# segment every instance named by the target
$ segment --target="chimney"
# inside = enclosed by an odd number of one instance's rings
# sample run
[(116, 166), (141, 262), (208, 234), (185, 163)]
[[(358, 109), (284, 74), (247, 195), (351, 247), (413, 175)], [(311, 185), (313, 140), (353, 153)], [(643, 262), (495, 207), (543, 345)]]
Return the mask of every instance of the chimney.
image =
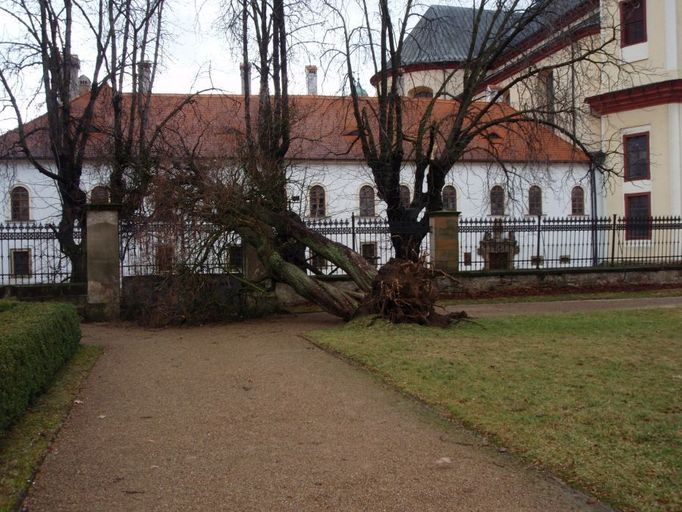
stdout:
[(138, 92), (142, 94), (150, 93), (152, 88), (152, 62), (144, 60), (138, 63)]
[(250, 82), (251, 78), (250, 74), (251, 64), (245, 64), (242, 62), (239, 67), (240, 67), (241, 87), (241, 93), (242, 95), (246, 94), (248, 88), (250, 92)]
[(306, 77), (307, 95), (317, 95), (317, 66), (313, 65), (307, 65), (305, 68)]
[(78, 95), (81, 96), (89, 92), (91, 88), (91, 80), (85, 75), (81, 75), (78, 80), (78, 84), (79, 90)]
[(76, 54), (71, 54), (70, 58), (69, 67), (69, 98), (73, 99), (79, 96), (79, 77), (80, 63), (79, 58)]

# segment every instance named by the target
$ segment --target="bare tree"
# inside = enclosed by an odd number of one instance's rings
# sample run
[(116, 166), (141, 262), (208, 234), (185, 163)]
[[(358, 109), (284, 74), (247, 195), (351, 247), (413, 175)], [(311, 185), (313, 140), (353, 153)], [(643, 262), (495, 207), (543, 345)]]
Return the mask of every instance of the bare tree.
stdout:
[[(441, 191), (453, 166), (472, 152), (484, 153), (506, 172), (514, 172), (490, 138), (500, 129), (527, 142), (526, 159), (542, 161), (545, 156), (538, 144), (544, 129), (549, 129), (574, 144), (582, 156), (589, 159), (594, 169), (608, 171), (592, 151), (596, 149), (578, 128), (582, 105), (577, 103), (575, 88), (590, 79), (589, 75), (562, 96), (551, 81), (559, 72), (571, 76), (576, 67), (590, 69), (598, 85), (599, 75), (598, 66), (615, 60), (608, 50), (615, 38), (615, 29), (602, 31), (602, 37), (584, 37), (584, 27), (594, 27), (594, 14), (599, 8), (599, 2), (592, 0), (478, 0), (458, 9), (457, 20), (444, 19), (440, 6), (421, 15), (417, 2), (393, 3), (388, 0), (357, 0), (363, 21), (349, 21), (344, 3), (326, 0), (326, 5), (334, 20), (329, 33), (341, 35), (342, 47), (327, 51), (332, 58), (341, 58), (353, 104), (352, 114), (357, 128), (357, 142), (371, 171), (380, 197), (386, 204), (395, 252), (398, 258), (416, 259), (429, 222), (429, 213), (442, 209)], [(429, 54), (448, 44), (459, 44), (465, 48), (456, 65), (441, 66), (440, 81), (429, 99), (412, 99), (403, 85), (406, 64), (419, 55), (433, 59), (439, 56)], [(367, 100), (358, 88), (358, 54), (370, 61), (377, 99)], [(409, 166), (414, 175), (414, 193), (409, 204), (402, 204), (400, 197), (400, 173)], [(514, 109), (505, 104), (510, 95), (524, 88), (533, 90)], [(442, 25), (455, 21), (452, 38), (443, 38)]]
[[(4, 0), (0, 6), (0, 12), (12, 19), (17, 27), (16, 37), (0, 42), (1, 53), (0, 76), (5, 102), (14, 112), (17, 124), (12, 151), (22, 153), (38, 172), (54, 180), (62, 205), (61, 217), (56, 232), (62, 251), (72, 263), (72, 281), (83, 281), (86, 275), (85, 240), (85, 214), (86, 194), (82, 187), (83, 162), (92, 155), (94, 134), (100, 131), (98, 124), (107, 113), (102, 101), (111, 100), (115, 116), (114, 166), (111, 182), (115, 200), (123, 199), (123, 170), (130, 162), (132, 130), (145, 130), (143, 119), (148, 103), (141, 94), (139, 102), (132, 102), (125, 128), (120, 102), (122, 86), (129, 80), (139, 93), (144, 81), (138, 73), (137, 63), (158, 59), (163, 0), (117, 0), (106, 2), (84, 2), (77, 0)], [(42, 120), (27, 122), (23, 117), (21, 89), (33, 76), (42, 74), (41, 86), (36, 89), (44, 104), (46, 115)], [(79, 63), (74, 44), (88, 53), (92, 63), (92, 77), (87, 91), (79, 91), (78, 75)], [(48, 146), (51, 157), (47, 162), (37, 154), (35, 148)], [(76, 227), (80, 227), (83, 234), (81, 243), (74, 236)], [(138, 148), (140, 156), (144, 154), (144, 148)], [(109, 95), (102, 99), (105, 89)]]

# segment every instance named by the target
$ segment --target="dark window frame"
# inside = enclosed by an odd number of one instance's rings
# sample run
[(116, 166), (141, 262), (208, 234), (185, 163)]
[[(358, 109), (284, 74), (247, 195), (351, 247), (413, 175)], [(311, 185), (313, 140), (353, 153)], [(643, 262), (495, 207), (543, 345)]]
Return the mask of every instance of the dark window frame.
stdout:
[[(582, 186), (574, 186), (571, 191), (571, 216), (585, 216), (585, 192)], [(578, 190), (580, 193), (580, 199), (579, 197), (580, 204), (580, 208), (578, 213), (576, 210), (576, 205), (577, 199), (575, 194)]]
[[(362, 242), (360, 245), (360, 253), (365, 260), (371, 265), (377, 267), (379, 258), (378, 255), (378, 246), (376, 242)], [(372, 255), (366, 254), (365, 248), (372, 247)]]
[(404, 208), (409, 208), (411, 201), (411, 192), (410, 188), (406, 185), (401, 184), (399, 187), (400, 201), (400, 205)]
[(359, 195), (359, 215), (362, 217), (376, 217), (376, 209), (375, 205), (376, 201), (376, 195), (373, 187), (368, 185), (364, 185), (360, 188)]
[[(320, 185), (312, 185), (309, 190), (309, 216), (313, 218), (322, 218), (326, 217), (326, 191), (324, 187)], [(318, 190), (321, 192), (321, 202), (319, 197), (314, 197), (314, 191)]]
[[(16, 249), (11, 249), (11, 277), (24, 278), (31, 277), (33, 276), (31, 256), (31, 248), (20, 248)], [(27, 256), (27, 273), (17, 273), (15, 256), (19, 253), (25, 253)]]
[[(13, 187), (10, 193), (10, 218), (12, 222), (30, 222), (30, 193), (26, 187), (19, 185), (14, 187)], [(16, 193), (24, 193), (25, 197), (17, 198)], [(24, 200), (26, 204), (16, 204)]]
[[(642, 240), (651, 240), (652, 236), (651, 215), (651, 192), (645, 192), (643, 193), (638, 193), (624, 194), (624, 207), (626, 227), (625, 234), (625, 238), (627, 241)], [(632, 217), (629, 214), (629, 200), (640, 197), (647, 197), (647, 215)], [(647, 219), (645, 223), (637, 223), (633, 224), (631, 219)], [(646, 230), (642, 236), (638, 233), (643, 231)]]
[[(445, 185), (441, 192), (441, 198), (443, 205), (443, 209), (450, 211), (457, 211), (457, 190), (454, 186), (450, 185)], [(454, 206), (452, 207), (448, 204), (446, 204), (446, 188), (448, 192), (452, 191), (451, 193), (454, 199)]]
[[(528, 215), (539, 216), (543, 215), (543, 210), (542, 191), (541, 187), (536, 185), (532, 185), (528, 191)], [(534, 198), (534, 194), (538, 194), (538, 196)]]
[[(503, 187), (499, 185), (496, 185), (491, 188), (489, 193), (490, 205), (490, 216), (505, 216), (505, 192)], [(501, 194), (499, 200), (493, 196), (498, 190)]]
[[(651, 173), (650, 166), (651, 162), (650, 155), (650, 132), (647, 131), (643, 132), (632, 133), (623, 135), (623, 145), (624, 167), (624, 181), (631, 181), (646, 180), (651, 178)], [(639, 137), (644, 137), (646, 142), (646, 176), (631, 177), (629, 172), (630, 168), (628, 145), (628, 142), (632, 139), (641, 138)]]
[[(620, 18), (620, 31), (621, 39), (620, 43), (622, 48), (638, 44), (644, 43), (648, 41), (647, 24), (647, 9), (646, 0), (627, 0), (619, 2)], [(640, 39), (628, 40), (628, 31), (625, 29), (626, 25), (626, 10), (629, 4), (636, 3), (641, 3), (642, 11), (642, 15), (641, 19), (634, 20), (631, 24), (638, 23), (642, 23), (642, 33)]]

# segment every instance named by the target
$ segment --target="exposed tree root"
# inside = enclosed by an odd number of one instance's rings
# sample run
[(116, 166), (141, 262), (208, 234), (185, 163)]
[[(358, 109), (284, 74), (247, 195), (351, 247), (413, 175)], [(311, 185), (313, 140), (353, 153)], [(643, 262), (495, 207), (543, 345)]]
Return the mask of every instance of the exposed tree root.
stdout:
[(372, 289), (358, 310), (358, 315), (377, 315), (393, 323), (415, 323), (423, 325), (446, 327), (453, 322), (468, 318), (467, 312), (449, 313), (437, 313), (436, 308), (436, 301), (438, 297), (438, 290), (434, 280), (434, 273), (425, 266), (423, 260), (415, 261), (392, 259), (380, 269), (372, 284)]

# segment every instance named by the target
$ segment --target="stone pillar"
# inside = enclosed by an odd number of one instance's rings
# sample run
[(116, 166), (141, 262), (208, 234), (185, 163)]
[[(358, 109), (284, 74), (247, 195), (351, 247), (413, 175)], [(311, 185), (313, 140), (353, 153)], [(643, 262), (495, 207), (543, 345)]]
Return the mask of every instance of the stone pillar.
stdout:
[(97, 205), (88, 205), (87, 216), (87, 254), (88, 284), (87, 289), (88, 297), (87, 316), (94, 320), (115, 320), (119, 317), (120, 309), (120, 271), (119, 248), (119, 205), (105, 204)]
[(429, 213), (430, 229), (430, 246), (432, 267), (437, 270), (440, 270), (449, 274), (458, 272), (459, 256), (459, 243), (458, 236), (459, 218), (460, 212), (450, 211), (439, 211)]

